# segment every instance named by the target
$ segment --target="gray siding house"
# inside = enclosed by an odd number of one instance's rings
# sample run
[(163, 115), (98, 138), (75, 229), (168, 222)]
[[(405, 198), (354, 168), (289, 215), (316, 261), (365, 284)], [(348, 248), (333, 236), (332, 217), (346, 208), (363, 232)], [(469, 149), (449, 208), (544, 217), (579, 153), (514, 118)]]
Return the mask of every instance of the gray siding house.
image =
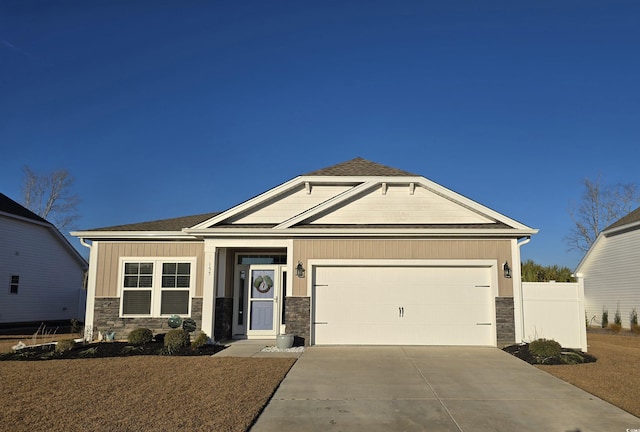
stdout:
[(640, 207), (603, 230), (577, 267), (575, 274), (584, 281), (585, 308), (588, 320), (594, 324), (601, 325), (603, 307), (607, 310), (609, 322), (613, 324), (615, 311), (619, 308), (623, 327), (629, 328), (630, 324), (630, 313), (635, 308), (640, 312)]
[(60, 232), (50, 223), (0, 192), (0, 324), (34, 323), (75, 319), (83, 322), (86, 293), (84, 289), (84, 275), (89, 265)]

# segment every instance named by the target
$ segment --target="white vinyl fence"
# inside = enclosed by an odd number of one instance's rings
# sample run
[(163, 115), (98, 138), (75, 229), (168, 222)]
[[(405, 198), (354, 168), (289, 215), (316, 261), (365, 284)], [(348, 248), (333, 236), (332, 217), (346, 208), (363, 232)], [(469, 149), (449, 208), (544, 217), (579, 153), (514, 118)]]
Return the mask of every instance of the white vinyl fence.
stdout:
[(522, 282), (523, 317), (524, 326), (523, 331), (523, 341), (527, 342), (538, 338), (553, 339), (560, 343), (564, 348), (577, 348), (587, 352), (584, 298), (584, 289), (581, 283), (527, 282)]

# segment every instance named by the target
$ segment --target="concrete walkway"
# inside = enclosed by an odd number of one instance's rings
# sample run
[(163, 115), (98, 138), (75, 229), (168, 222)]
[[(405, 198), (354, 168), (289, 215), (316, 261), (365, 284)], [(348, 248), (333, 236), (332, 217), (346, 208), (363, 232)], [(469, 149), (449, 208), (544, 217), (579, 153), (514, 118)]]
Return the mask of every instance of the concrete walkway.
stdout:
[(263, 352), (262, 350), (267, 347), (275, 347), (277, 341), (273, 340), (251, 339), (249, 340), (236, 340), (223, 342), (228, 347), (214, 355), (214, 357), (259, 357), (282, 358), (299, 358), (302, 354), (302, 352)]
[(440, 347), (308, 347), (288, 374), (250, 432), (279, 431), (470, 431), (476, 432), (491, 431), (517, 432), (534, 431), (589, 432), (640, 430), (640, 419), (495, 348)]

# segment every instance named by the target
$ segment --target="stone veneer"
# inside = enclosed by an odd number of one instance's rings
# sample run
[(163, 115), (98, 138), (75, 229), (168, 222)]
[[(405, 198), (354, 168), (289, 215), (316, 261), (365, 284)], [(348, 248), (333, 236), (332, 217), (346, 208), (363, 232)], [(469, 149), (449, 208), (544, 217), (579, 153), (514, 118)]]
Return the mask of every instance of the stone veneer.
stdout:
[(287, 334), (293, 334), (295, 338), (294, 344), (297, 346), (302, 345), (309, 346), (310, 342), (310, 297), (286, 297), (285, 317), (286, 331)]
[[(168, 327), (167, 318), (125, 318), (119, 317), (120, 298), (115, 297), (113, 298), (96, 298), (95, 302), (93, 326), (92, 330), (94, 339), (98, 338), (98, 332), (102, 332), (110, 330), (115, 332), (115, 338), (119, 340), (124, 340), (132, 330), (142, 327), (151, 329), (154, 334), (165, 333), (172, 328)], [(202, 298), (192, 298), (191, 318), (196, 321), (198, 332), (202, 327)]]
[(496, 297), (495, 303), (496, 307), (496, 320), (497, 342), (497, 346), (501, 347), (515, 343), (515, 326), (514, 303), (513, 297)]
[(232, 339), (233, 302), (233, 298), (216, 298), (215, 305), (215, 316), (214, 335), (214, 339), (218, 341)]

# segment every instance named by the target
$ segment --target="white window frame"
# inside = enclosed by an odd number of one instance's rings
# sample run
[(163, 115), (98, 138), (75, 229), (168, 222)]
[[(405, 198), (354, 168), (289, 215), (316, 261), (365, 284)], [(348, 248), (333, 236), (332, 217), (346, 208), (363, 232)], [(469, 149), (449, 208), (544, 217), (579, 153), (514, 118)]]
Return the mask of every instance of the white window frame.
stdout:
[[(188, 310), (188, 314), (181, 314), (182, 317), (191, 317), (192, 309), (192, 300), (195, 293), (197, 257), (120, 257), (119, 261), (118, 280), (118, 293), (120, 300), (119, 313), (119, 317), (124, 318), (160, 318), (172, 316), (169, 314), (161, 314), (162, 291), (189, 291)], [(153, 263), (152, 284), (151, 288), (124, 288), (125, 266), (127, 263)], [(190, 263), (190, 275), (189, 288), (162, 288), (162, 268), (165, 263)], [(123, 314), (124, 302), (124, 290), (147, 290), (151, 289), (151, 303), (150, 314), (145, 315), (135, 314)]]

